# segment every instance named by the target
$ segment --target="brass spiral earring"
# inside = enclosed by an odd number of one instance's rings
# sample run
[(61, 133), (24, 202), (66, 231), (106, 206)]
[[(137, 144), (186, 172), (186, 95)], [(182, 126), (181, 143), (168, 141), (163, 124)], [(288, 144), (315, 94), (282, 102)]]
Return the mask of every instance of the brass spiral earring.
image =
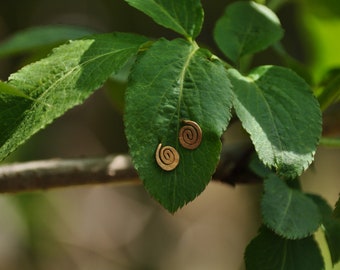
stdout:
[(192, 150), (197, 148), (200, 144), (202, 139), (202, 131), (200, 127), (196, 122), (189, 120), (183, 120), (184, 126), (180, 129), (179, 134), (179, 141), (180, 143), (184, 148)]
[(175, 169), (178, 166), (179, 162), (179, 155), (176, 149), (170, 146), (166, 146), (162, 147), (162, 144), (160, 143), (157, 148), (155, 155), (156, 161), (160, 168), (161, 168), (166, 171), (171, 171)]

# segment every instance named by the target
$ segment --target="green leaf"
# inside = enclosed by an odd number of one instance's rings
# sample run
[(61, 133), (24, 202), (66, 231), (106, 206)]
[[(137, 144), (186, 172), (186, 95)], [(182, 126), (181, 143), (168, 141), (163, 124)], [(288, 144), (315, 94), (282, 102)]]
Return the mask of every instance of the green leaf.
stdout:
[(71, 108), (81, 103), (96, 89), (101, 86), (112, 73), (118, 71), (131, 56), (137, 53), (141, 44), (147, 41), (144, 37), (129, 34), (115, 33), (92, 36), (87, 39), (73, 41), (54, 50), (51, 56), (33, 64), (27, 66), (18, 72), (11, 75), (9, 85), (15, 87), (29, 96), (32, 100), (5, 94), (0, 94), (0, 161), (35, 133)]
[(261, 203), (261, 207), (264, 224), (279, 235), (288, 239), (300, 239), (310, 235), (317, 230), (321, 223), (321, 216), (318, 208), (312, 200), (301, 192), (290, 188), (279, 178), (273, 174), (267, 178), (264, 183), (264, 194)]
[(334, 215), (334, 217), (338, 218), (340, 221), (340, 196), (338, 201), (337, 201), (333, 215)]
[(18, 32), (14, 35), (6, 40), (0, 43), (0, 58), (16, 54), (23, 53), (44, 47), (59, 44), (71, 39), (75, 39), (83, 37), (90, 34), (95, 33), (91, 30), (86, 28), (73, 26), (52, 25), (48, 26), (42, 26), (29, 28)]
[(340, 101), (340, 69), (336, 69), (328, 72), (325, 77), (323, 82), (321, 82), (321, 85), (316, 94), (322, 110), (326, 110), (329, 106), (336, 102)]
[(202, 27), (204, 15), (200, 0), (124, 0), (132, 6), (146, 14), (152, 18), (155, 22), (180, 34), (188, 38), (196, 38), (200, 32)]
[(333, 216), (332, 209), (326, 201), (322, 197), (315, 195), (310, 195), (314, 202), (317, 204), (322, 215), (322, 226), (328, 246), (330, 253), (333, 265), (340, 261), (340, 221)]
[(306, 270), (324, 270), (324, 264), (319, 247), (312, 236), (299, 240), (290, 240), (282, 238), (263, 226), (257, 237), (252, 240), (246, 249), (245, 255), (246, 269), (249, 270)]
[[(221, 149), (220, 138), (230, 119), (231, 97), (231, 86), (227, 77), (227, 73), (222, 63), (214, 57), (207, 50), (199, 49), (196, 44), (180, 39), (169, 41), (161, 39), (148, 50), (138, 58), (131, 74), (127, 92), (125, 121), (127, 138), (134, 164), (149, 193), (172, 213), (202, 192), (209, 181), (217, 165)], [(199, 124), (203, 134), (200, 146), (193, 150), (184, 149), (179, 143), (179, 131), (183, 124), (182, 120), (191, 120)], [(170, 146), (176, 149), (179, 154), (179, 164), (173, 171), (164, 171), (156, 164), (155, 153), (160, 142), (164, 146)]]
[(29, 99), (32, 99), (22, 91), (15, 87), (4, 82), (0, 81), (0, 95), (2, 94), (15, 96), (18, 97)]
[(290, 70), (281, 67), (271, 66), (265, 66), (254, 69), (246, 78), (234, 69), (229, 70), (229, 76), (233, 86), (234, 94), (234, 105), (236, 112), (244, 127), (250, 135), (259, 157), (265, 165), (275, 169), (281, 176), (294, 178), (302, 173), (312, 161), (321, 133), (321, 113), (319, 105), (306, 82)]
[(214, 31), (214, 37), (217, 44), (224, 54), (236, 64), (242, 56), (258, 52), (265, 49), (282, 38), (283, 32), (278, 17), (269, 9), (266, 6), (258, 4), (252, 1), (242, 1), (231, 4), (227, 7), (224, 14), (217, 22)]
[(256, 154), (254, 154), (250, 161), (248, 166), (251, 171), (258, 176), (264, 179), (266, 178), (273, 173), (269, 168), (265, 166), (261, 160), (260, 160)]

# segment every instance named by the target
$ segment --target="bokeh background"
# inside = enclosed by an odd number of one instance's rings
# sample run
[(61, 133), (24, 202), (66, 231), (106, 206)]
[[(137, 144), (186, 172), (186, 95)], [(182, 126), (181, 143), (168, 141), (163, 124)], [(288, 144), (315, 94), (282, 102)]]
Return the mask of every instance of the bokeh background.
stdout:
[[(233, 186), (213, 181), (197, 199), (173, 215), (168, 214), (164, 209), (151, 199), (141, 185), (116, 186), (111, 184), (92, 186), (64, 188), (30, 193), (0, 195), (0, 270), (51, 270), (55, 269), (90, 270), (104, 270), (108, 269), (129, 270), (177, 269), (186, 270), (226, 269), (235, 270), (244, 269), (243, 254), (246, 245), (256, 234), (260, 221), (259, 204), (262, 191), (262, 184), (241, 184)], [(103, 156), (110, 153), (124, 153), (128, 151), (123, 129), (121, 97), (126, 83), (119, 81), (107, 84), (88, 99), (84, 104), (73, 109), (35, 136), (8, 158), (5, 162), (22, 161), (52, 158), (65, 158), (91, 156)], [(0, 43), (18, 31), (34, 26), (57, 24), (83, 26), (99, 32), (135, 32), (156, 38), (163, 36), (174, 38), (175, 34), (158, 26), (140, 12), (130, 7), (122, 0), (61, 0), (57, 1), (39, 0), (3, 0), (0, 4)], [(315, 83), (329, 70), (340, 67), (340, 2), (336, 0), (272, 0), (271, 3), (276, 10), (285, 30), (283, 45), (290, 54), (306, 65), (310, 74), (305, 76), (310, 83)], [(340, 149), (320, 146), (316, 154), (315, 164), (302, 176), (303, 187), (306, 191), (323, 195), (332, 206), (336, 203), (340, 190)], [(219, 0), (203, 0), (205, 19), (203, 30), (197, 41), (221, 56), (213, 41), (212, 32), (215, 22), (223, 13), (225, 6), (233, 1)], [(0, 59), (0, 80), (6, 80), (8, 75), (28, 63), (48, 54), (50, 47), (28, 54)], [(332, 136), (340, 136), (340, 105), (335, 105), (325, 113), (325, 131)], [(229, 128), (224, 139), (225, 146), (247, 142), (248, 138), (238, 123)], [(252, 65), (269, 64), (287, 65), (274, 50), (269, 49), (253, 58)], [(325, 256), (330, 270), (329, 255), (326, 251)]]

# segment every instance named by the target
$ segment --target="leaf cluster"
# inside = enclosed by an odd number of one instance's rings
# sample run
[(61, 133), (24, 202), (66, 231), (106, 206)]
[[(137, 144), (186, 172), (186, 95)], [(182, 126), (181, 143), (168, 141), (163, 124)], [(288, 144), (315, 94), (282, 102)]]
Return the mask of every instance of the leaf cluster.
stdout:
[[(172, 213), (199, 195), (207, 185), (218, 164), (222, 146), (220, 138), (228, 126), (233, 111), (255, 146), (257, 157), (252, 169), (264, 179), (264, 193), (261, 204), (263, 223), (258, 235), (248, 246), (245, 256), (247, 269), (323, 269), (324, 264), (318, 247), (312, 235), (323, 224), (334, 264), (339, 260), (339, 205), (333, 215), (331, 208), (321, 198), (304, 194), (298, 187), (298, 178), (312, 162), (321, 134), (321, 110), (310, 86), (295, 72), (288, 68), (276, 66), (261, 66), (249, 71), (243, 68), (242, 63), (244, 59), (272, 46), (280, 47), (279, 41), (283, 36), (284, 32), (275, 13), (267, 7), (251, 1), (239, 1), (227, 6), (223, 16), (217, 21), (213, 36), (225, 59), (202, 47), (195, 41), (201, 31), (205, 13), (199, 0), (126, 0), (127, 3), (148, 15), (157, 23), (178, 33), (183, 37), (172, 40), (162, 39), (155, 40), (134, 34), (120, 33), (98, 34), (71, 41), (53, 50), (51, 55), (12, 74), (6, 83), (0, 82), (0, 160), (4, 158), (35, 133), (71, 108), (81, 103), (108, 79), (119, 72), (127, 63), (132, 63), (126, 94), (126, 106), (124, 118), (126, 134), (133, 162), (145, 187), (151, 195)], [(194, 121), (200, 128), (201, 141), (197, 149), (184, 148), (179, 139), (179, 133), (187, 120)], [(26, 32), (0, 46), (0, 56), (30, 49), (43, 44), (32, 42), (25, 47), (16, 46), (19, 40), (31, 35)], [(174, 160), (179, 163), (169, 170), (157, 164), (157, 154), (161, 146), (168, 146), (177, 153)], [(325, 88), (319, 96), (328, 105), (336, 98), (332, 87)], [(46, 38), (48, 44), (56, 42), (57, 38)], [(171, 159), (171, 153), (166, 152), (166, 158)], [(324, 85), (335, 85), (334, 80)]]

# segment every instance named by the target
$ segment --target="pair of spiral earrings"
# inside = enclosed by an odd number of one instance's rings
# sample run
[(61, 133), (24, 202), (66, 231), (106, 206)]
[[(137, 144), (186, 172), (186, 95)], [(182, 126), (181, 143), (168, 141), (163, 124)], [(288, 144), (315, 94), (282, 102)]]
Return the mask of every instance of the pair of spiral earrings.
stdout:
[[(202, 138), (202, 131), (200, 127), (196, 122), (189, 120), (183, 120), (184, 126), (180, 129), (178, 138), (181, 146), (187, 149), (192, 150), (196, 149), (200, 145)], [(170, 146), (164, 146), (163, 148), (161, 142), (157, 148), (155, 155), (156, 161), (160, 168), (166, 171), (172, 171), (178, 166), (179, 162), (179, 155), (176, 149)]]

